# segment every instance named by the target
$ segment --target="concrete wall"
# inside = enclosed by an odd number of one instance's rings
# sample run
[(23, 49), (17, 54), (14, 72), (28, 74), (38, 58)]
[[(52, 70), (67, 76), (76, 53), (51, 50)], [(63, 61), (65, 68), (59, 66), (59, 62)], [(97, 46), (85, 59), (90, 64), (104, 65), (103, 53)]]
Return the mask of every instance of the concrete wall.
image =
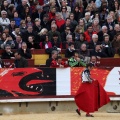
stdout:
[[(24, 102), (8, 103), (0, 103), (0, 114), (17, 114), (32, 113), (36, 113), (49, 112), (64, 111), (75, 111), (77, 107), (74, 102), (75, 101), (48, 101), (44, 102)], [(111, 102), (98, 110), (101, 112), (110, 112), (108, 113), (116, 112), (120, 112), (120, 104), (119, 106), (120, 101), (113, 101), (115, 102)]]

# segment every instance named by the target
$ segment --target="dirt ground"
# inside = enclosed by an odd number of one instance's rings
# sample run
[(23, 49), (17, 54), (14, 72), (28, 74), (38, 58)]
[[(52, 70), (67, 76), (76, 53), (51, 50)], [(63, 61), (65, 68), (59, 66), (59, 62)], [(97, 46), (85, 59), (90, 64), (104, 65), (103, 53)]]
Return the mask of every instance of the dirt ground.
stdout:
[(81, 113), (83, 114), (80, 116), (79, 116), (74, 112), (49, 112), (51, 113), (47, 113), (31, 114), (27, 114), (11, 115), (4, 115), (0, 116), (0, 120), (120, 120), (120, 114), (118, 113), (101, 113), (97, 112), (93, 114), (95, 116), (91, 118), (85, 117), (85, 113)]

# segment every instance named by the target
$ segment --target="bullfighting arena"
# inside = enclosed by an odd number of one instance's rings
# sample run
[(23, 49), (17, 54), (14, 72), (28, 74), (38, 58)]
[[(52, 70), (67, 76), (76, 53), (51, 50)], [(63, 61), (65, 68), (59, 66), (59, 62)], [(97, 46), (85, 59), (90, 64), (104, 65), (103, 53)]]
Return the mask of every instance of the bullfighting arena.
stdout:
[(0, 116), (0, 120), (120, 120), (120, 114), (118, 113), (110, 113), (98, 112), (94, 113), (94, 116), (96, 116), (91, 118), (89, 117), (90, 118), (85, 117), (85, 113), (81, 113), (83, 114), (80, 116), (77, 115), (74, 111), (72, 112), (66, 112), (62, 111), (64, 112), (54, 112), (46, 113), (32, 114), (33, 113), (29, 114), (25, 114), (11, 115), (4, 115)]

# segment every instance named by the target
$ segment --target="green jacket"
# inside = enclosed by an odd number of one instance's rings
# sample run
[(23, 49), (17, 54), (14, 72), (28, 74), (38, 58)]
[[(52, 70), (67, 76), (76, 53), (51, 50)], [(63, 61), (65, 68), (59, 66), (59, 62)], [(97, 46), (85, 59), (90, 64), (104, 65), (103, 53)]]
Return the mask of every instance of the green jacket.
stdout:
[(68, 63), (70, 67), (81, 67), (79, 66), (84, 67), (86, 66), (86, 65), (83, 60), (78, 61), (80, 62), (76, 61), (73, 57), (69, 59), (68, 58)]

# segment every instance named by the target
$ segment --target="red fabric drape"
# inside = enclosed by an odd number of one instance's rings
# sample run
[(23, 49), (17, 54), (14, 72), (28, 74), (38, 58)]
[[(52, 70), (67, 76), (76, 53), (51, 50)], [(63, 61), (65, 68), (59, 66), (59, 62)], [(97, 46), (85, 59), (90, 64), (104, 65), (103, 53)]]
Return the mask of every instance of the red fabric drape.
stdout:
[(110, 102), (110, 100), (107, 94), (103, 88), (99, 83), (97, 80), (95, 81), (94, 81), (91, 83), (82, 83), (77, 92), (75, 96), (75, 100), (76, 104), (77, 105), (79, 109), (83, 110), (85, 112), (91, 112), (98, 111), (98, 109), (109, 102)]

